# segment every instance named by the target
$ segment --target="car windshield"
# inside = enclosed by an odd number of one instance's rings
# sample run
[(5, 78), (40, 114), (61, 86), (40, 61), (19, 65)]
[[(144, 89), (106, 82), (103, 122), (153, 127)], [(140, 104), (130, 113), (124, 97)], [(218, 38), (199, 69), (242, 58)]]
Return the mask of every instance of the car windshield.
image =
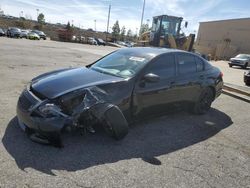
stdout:
[(250, 57), (250, 55), (242, 54), (240, 54), (236, 56), (236, 58), (247, 59), (249, 59)]
[(123, 51), (119, 51), (114, 53), (113, 53), (101, 59), (91, 66), (90, 69), (106, 74), (108, 74), (119, 77), (125, 78), (129, 78), (133, 77), (136, 73), (140, 71), (151, 58), (147, 57), (140, 56), (132, 53), (124, 53)]

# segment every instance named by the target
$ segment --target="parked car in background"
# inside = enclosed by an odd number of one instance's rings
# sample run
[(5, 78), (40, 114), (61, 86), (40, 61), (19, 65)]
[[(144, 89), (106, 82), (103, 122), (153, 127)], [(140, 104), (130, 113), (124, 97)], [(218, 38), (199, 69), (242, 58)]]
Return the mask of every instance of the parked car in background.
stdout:
[(223, 84), (222, 75), (221, 71), (202, 58), (194, 54), (179, 50), (159, 48), (124, 48), (108, 55), (85, 67), (70, 68), (53, 71), (39, 76), (33, 79), (22, 93), (19, 98), (17, 106), (17, 116), (20, 127), (28, 133), (29, 137), (35, 141), (46, 143), (54, 142), (54, 146), (61, 146), (61, 140), (60, 133), (67, 128), (67, 130), (87, 130), (94, 133), (94, 125), (102, 125), (108, 135), (118, 140), (126, 136), (128, 132), (128, 124), (140, 119), (150, 116), (160, 115), (175, 106), (188, 106), (196, 114), (203, 114), (209, 111), (212, 103), (221, 93)]
[(1, 27), (0, 29), (0, 36), (5, 36), (5, 33), (3, 29)]
[(228, 63), (229, 65), (229, 67), (235, 66), (239, 66), (246, 69), (249, 65), (250, 67), (250, 55), (248, 54), (240, 54), (235, 57), (230, 59), (230, 62)]
[(32, 32), (37, 33), (35, 34), (39, 35), (40, 38), (46, 40), (46, 34), (42, 31), (36, 30), (32, 30)]
[(89, 44), (93, 45), (97, 45), (97, 41), (93, 38), (92, 37), (88, 37), (87, 42)]
[(85, 43), (85, 37), (81, 36), (74, 36), (76, 35), (72, 36), (72, 41), (80, 43)]
[(98, 45), (101, 45), (106, 46), (106, 42), (100, 38), (95, 38), (95, 40), (96, 40)]
[(9, 29), (8, 27), (7, 33), (7, 37), (15, 38), (19, 38), (21, 33), (21, 30), (18, 28), (14, 27), (10, 27)]
[(132, 47), (134, 46), (130, 43), (132, 42), (126, 41), (125, 41), (125, 46), (128, 47)]
[(125, 46), (125, 42), (120, 41), (116, 41), (116, 43), (120, 45)]
[(244, 83), (248, 86), (250, 86), (250, 70), (249, 70), (245, 72), (244, 75)]
[(20, 37), (21, 38), (26, 38), (27, 40), (28, 36), (29, 30), (21, 30)]
[(37, 33), (33, 32), (29, 32), (27, 36), (28, 39), (33, 40), (40, 40), (40, 37)]

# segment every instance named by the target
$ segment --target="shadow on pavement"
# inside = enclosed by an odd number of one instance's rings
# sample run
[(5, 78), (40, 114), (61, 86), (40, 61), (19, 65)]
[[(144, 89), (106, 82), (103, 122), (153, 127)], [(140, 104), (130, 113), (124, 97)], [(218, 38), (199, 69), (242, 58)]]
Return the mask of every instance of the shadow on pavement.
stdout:
[(215, 109), (211, 109), (206, 115), (200, 116), (191, 115), (184, 112), (173, 114), (141, 123), (131, 127), (128, 135), (121, 141), (116, 141), (106, 136), (104, 133), (100, 132), (94, 135), (87, 135), (84, 137), (77, 134), (71, 134), (63, 135), (64, 148), (60, 149), (52, 147), (37, 144), (30, 141), (24, 132), (19, 128), (16, 117), (11, 120), (8, 125), (4, 136), (2, 140), (4, 146), (11, 156), (15, 159), (16, 163), (20, 169), (24, 170), (29, 167), (48, 174), (54, 175), (52, 170), (62, 170), (71, 171), (82, 170), (90, 167), (107, 163), (113, 163), (121, 160), (135, 158), (142, 158), (143, 161), (156, 165), (161, 165), (161, 161), (154, 157), (167, 154), (192, 145), (203, 141), (211, 137), (232, 124), (231, 118), (224, 113)]

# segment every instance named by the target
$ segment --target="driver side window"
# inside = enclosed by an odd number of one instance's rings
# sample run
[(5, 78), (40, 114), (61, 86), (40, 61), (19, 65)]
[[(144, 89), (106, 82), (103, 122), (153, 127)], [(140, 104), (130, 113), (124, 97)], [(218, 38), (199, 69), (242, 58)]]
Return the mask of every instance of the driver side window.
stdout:
[(146, 72), (147, 73), (152, 73), (158, 75), (162, 79), (170, 78), (175, 76), (176, 72), (175, 58), (174, 55), (167, 54), (169, 55), (164, 55), (160, 57), (155, 61), (151, 63), (151, 64)]

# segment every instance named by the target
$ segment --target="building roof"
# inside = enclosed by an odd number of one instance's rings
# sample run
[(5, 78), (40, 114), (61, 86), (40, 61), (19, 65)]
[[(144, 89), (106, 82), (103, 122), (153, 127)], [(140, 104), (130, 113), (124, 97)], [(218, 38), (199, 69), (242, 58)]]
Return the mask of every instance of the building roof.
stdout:
[(240, 21), (245, 20), (250, 20), (250, 17), (246, 18), (237, 18), (233, 19), (219, 20), (208, 21), (200, 22), (201, 23), (208, 23), (221, 22), (234, 21), (238, 21), (236, 20)]

